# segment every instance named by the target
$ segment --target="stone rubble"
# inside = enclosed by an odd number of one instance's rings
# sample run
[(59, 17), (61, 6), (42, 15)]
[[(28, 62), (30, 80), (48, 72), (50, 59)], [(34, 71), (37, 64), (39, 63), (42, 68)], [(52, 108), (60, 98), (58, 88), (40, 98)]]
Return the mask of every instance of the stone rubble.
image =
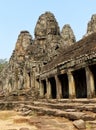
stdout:
[(78, 129), (83, 130), (81, 129), (86, 129), (86, 126), (84, 121), (80, 119), (81, 120), (76, 120), (73, 122), (74, 126), (76, 126)]

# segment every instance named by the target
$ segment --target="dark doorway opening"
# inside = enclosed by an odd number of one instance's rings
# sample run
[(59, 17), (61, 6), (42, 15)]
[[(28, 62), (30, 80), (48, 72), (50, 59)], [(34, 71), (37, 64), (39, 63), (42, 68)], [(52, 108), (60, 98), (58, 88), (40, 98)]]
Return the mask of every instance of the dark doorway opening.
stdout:
[(29, 88), (31, 88), (31, 76), (30, 72), (28, 72), (29, 84)]
[(46, 80), (42, 80), (43, 85), (44, 89), (44, 96), (47, 92)]
[(62, 98), (69, 98), (69, 90), (68, 79), (67, 74), (61, 74), (63, 75), (59, 75), (58, 77), (60, 81), (62, 88)]
[(76, 92), (76, 97), (79, 98), (87, 98), (87, 90), (86, 77), (85, 69), (82, 68), (82, 69), (77, 70), (73, 72), (73, 75), (75, 80)]
[(0, 91), (3, 90), (3, 84), (1, 80), (0, 83)]
[(55, 78), (53, 77), (49, 79), (51, 86), (51, 94), (53, 99), (55, 99), (57, 94), (56, 87), (56, 85)]

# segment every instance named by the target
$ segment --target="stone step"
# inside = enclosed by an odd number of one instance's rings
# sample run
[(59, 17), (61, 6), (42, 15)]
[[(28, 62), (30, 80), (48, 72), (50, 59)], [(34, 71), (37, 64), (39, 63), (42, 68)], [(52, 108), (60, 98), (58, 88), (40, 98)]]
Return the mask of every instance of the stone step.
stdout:
[(70, 109), (73, 109), (73, 111), (90, 111), (95, 113), (96, 111), (96, 104), (91, 103), (87, 104), (81, 103), (82, 102), (78, 103), (73, 102), (75, 103), (57, 103), (53, 104), (48, 102), (39, 102), (41, 101), (37, 102), (39, 101), (35, 101), (34, 100), (33, 105), (37, 106), (46, 107), (54, 109), (56, 109), (54, 108), (66, 111), (68, 111), (68, 108), (71, 112), (72, 110)]
[[(81, 103), (74, 103), (76, 102), (72, 103), (59, 103), (61, 102), (57, 103), (57, 102), (53, 104), (48, 102), (44, 102), (36, 101), (32, 102), (28, 101), (15, 101), (11, 102), (7, 101), (8, 102), (0, 102), (0, 104), (1, 108), (0, 109), (9, 109), (7, 110), (12, 109), (17, 107), (21, 113), (26, 114), (24, 115), (31, 113), (29, 112), (36, 111), (39, 115), (41, 114), (42, 116), (42, 114), (54, 116), (64, 117), (69, 119), (71, 120), (75, 120), (82, 119), (86, 121), (91, 121), (96, 120), (96, 113), (93, 112), (96, 111), (96, 107), (94, 103), (85, 104)], [(82, 107), (82, 111), (80, 111), (81, 109)]]
[(86, 104), (91, 103), (96, 103), (96, 98), (89, 99), (85, 98), (79, 98), (77, 99), (40, 99), (37, 101), (46, 102), (53, 103), (54, 104), (58, 102), (59, 103), (82, 103)]
[[(26, 110), (30, 111), (29, 110), (35, 111), (39, 114), (55, 116), (69, 118), (67, 119), (74, 120), (82, 119), (86, 121), (91, 121), (96, 119), (96, 114), (95, 113), (91, 113), (90, 111), (90, 113), (82, 112), (75, 112), (71, 111), (73, 112), (69, 112), (62, 110), (57, 109), (53, 108), (55, 109), (44, 107), (30, 105), (26, 105), (22, 104), (21, 106), (23, 109), (22, 110), (26, 109)], [(25, 112), (21, 111), (23, 114), (26, 113), (25, 111), (23, 111)]]

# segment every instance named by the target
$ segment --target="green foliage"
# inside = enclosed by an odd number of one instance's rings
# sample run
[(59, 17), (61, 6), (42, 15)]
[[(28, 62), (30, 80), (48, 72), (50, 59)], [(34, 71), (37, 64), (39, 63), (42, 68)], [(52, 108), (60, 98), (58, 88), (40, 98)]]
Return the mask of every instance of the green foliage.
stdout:
[(1, 73), (3, 69), (8, 63), (9, 62), (5, 59), (0, 59), (0, 73)]

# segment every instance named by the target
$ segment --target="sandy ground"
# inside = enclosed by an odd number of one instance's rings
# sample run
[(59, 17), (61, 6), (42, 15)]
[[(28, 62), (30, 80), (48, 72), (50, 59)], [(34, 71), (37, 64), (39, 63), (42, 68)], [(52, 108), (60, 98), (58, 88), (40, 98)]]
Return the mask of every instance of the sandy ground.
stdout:
[(77, 130), (70, 121), (64, 118), (49, 116), (39, 116), (35, 115), (29, 116), (22, 116), (18, 115), (18, 113), (14, 111), (0, 111), (0, 130)]
[(19, 130), (21, 128), (29, 128), (29, 130), (36, 130), (38, 129), (34, 126), (32, 126), (27, 123), (27, 119), (31, 118), (30, 117), (26, 117), (20, 116), (16, 113), (18, 112), (12, 111), (0, 111), (0, 130), (16, 130), (14, 129)]

